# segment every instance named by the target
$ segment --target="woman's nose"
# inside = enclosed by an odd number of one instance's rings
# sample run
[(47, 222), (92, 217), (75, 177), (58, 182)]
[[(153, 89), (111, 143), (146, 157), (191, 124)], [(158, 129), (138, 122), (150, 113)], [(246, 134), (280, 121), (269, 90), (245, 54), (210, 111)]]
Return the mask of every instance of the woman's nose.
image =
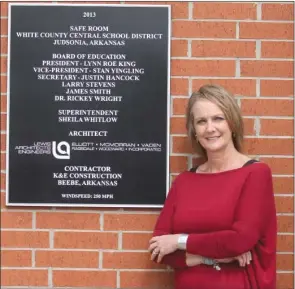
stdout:
[(206, 129), (208, 132), (211, 132), (215, 130), (215, 128), (213, 123), (210, 119), (209, 121), (208, 119)]

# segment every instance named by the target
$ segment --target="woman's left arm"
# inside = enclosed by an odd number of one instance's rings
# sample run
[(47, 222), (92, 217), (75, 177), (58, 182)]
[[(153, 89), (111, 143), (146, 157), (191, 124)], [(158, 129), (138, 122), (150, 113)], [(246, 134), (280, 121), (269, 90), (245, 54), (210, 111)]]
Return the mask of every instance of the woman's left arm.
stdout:
[(206, 256), (212, 258), (226, 258), (240, 255), (252, 249), (263, 235), (264, 229), (268, 227), (268, 223), (272, 221), (276, 216), (275, 204), (273, 191), (271, 171), (266, 164), (261, 163), (252, 165), (255, 167), (246, 180), (239, 202), (236, 212), (235, 220), (231, 229), (215, 232), (200, 234), (189, 234), (186, 245), (186, 251), (191, 254)]

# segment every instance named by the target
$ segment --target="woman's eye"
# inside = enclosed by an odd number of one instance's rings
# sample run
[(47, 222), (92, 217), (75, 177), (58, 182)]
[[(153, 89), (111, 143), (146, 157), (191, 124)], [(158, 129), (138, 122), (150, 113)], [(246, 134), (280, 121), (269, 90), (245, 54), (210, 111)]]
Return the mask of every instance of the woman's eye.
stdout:
[(197, 121), (197, 124), (200, 124), (205, 122), (205, 120), (201, 120)]
[(218, 121), (224, 120), (224, 118), (220, 117), (219, 117), (214, 118)]

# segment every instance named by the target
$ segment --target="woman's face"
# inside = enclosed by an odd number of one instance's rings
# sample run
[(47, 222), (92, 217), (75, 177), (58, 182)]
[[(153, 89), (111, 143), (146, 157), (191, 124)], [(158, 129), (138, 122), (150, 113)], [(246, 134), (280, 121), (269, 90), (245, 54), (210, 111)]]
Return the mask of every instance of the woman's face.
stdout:
[(221, 151), (227, 147), (231, 143), (232, 145), (232, 133), (227, 122), (223, 113), (217, 105), (212, 102), (205, 100), (199, 100), (193, 105), (192, 110), (194, 117), (194, 126), (196, 134), (197, 139), (199, 142), (207, 152), (207, 153)]

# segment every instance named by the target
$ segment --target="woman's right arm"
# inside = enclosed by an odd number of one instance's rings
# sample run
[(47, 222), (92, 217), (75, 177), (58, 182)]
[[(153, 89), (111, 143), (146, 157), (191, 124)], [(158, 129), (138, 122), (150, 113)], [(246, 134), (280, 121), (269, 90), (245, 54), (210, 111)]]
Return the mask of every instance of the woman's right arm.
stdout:
[[(153, 233), (153, 237), (157, 236), (173, 234), (173, 217), (175, 209), (176, 199), (176, 186), (177, 178), (173, 183), (166, 199), (163, 207), (156, 223), (155, 228)], [(163, 264), (169, 265), (173, 268), (187, 268), (186, 259), (186, 252), (183, 250), (177, 250), (170, 254), (164, 256), (161, 262)]]

